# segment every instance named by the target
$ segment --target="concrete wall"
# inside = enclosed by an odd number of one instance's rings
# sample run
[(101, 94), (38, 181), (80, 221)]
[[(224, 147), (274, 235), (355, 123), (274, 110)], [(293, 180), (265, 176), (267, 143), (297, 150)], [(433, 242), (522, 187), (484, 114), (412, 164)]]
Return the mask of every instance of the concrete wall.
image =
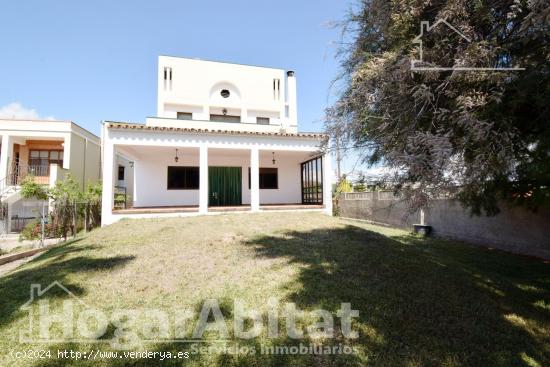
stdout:
[[(473, 216), (456, 201), (444, 199), (432, 201), (431, 207), (425, 210), (425, 224), (432, 226), (434, 236), (456, 239), (472, 243), (518, 253), (546, 258), (550, 258), (550, 210), (542, 210), (536, 213), (521, 208), (502, 205), (500, 214), (493, 217), (481, 217)], [(363, 219), (400, 228), (411, 229), (413, 223), (419, 223), (419, 212), (408, 214), (407, 205), (397, 200), (390, 192), (378, 192), (374, 193), (356, 193), (346, 194), (339, 202), (341, 216), (352, 218)]]

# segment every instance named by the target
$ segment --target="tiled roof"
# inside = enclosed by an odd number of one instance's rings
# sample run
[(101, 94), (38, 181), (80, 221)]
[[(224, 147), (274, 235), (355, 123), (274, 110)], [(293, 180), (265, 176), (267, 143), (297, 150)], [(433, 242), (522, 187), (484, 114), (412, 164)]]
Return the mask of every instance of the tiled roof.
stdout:
[(186, 132), (195, 133), (209, 133), (214, 134), (237, 135), (271, 136), (284, 137), (291, 137), (325, 139), (328, 135), (321, 133), (305, 133), (270, 132), (252, 131), (240, 131), (220, 129), (189, 128), (185, 127), (173, 127), (151, 126), (142, 124), (106, 121), (107, 127), (117, 129), (141, 130), (150, 131)]

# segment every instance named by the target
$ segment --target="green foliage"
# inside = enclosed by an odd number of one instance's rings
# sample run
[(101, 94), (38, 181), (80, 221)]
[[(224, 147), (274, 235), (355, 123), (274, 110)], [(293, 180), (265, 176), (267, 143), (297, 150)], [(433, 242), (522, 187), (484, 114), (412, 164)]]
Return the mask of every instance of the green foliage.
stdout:
[(31, 175), (26, 176), (21, 184), (21, 196), (26, 199), (30, 199), (47, 200), (48, 198), (48, 191), (45, 185), (40, 184), (36, 182), (35, 177)]
[[(532, 208), (550, 205), (550, 47), (550, 3), (546, 0), (467, 1), (463, 0), (408, 1), (362, 0), (346, 25), (354, 33), (348, 33), (341, 55), (344, 88), (339, 100), (327, 113), (327, 131), (347, 145), (364, 148), (363, 161), (369, 164), (382, 164), (396, 172), (388, 179), (413, 207), (420, 208), (441, 195), (454, 195), (475, 213), (495, 214), (499, 211), (498, 204), (502, 200)], [(412, 41), (420, 34), (421, 21), (433, 23), (444, 18), (470, 40), (463, 39), (442, 23), (424, 34), (422, 66), (503, 67), (524, 67), (525, 71), (411, 71), (411, 60), (419, 59), (418, 44)]]
[(354, 183), (353, 190), (355, 192), (366, 192), (368, 188), (367, 186), (367, 182), (366, 178), (364, 174), (361, 174), (359, 178), (355, 184)]
[(29, 222), (28, 224), (24, 226), (20, 233), (19, 238), (20, 242), (22, 240), (36, 240), (40, 239), (41, 235), (41, 227), (40, 220), (36, 220), (36, 221)]
[[(95, 227), (100, 225), (101, 219), (101, 201), (102, 189), (101, 184), (92, 184), (87, 186), (83, 192), (79, 183), (78, 183), (69, 172), (64, 180), (57, 181), (54, 187), (49, 189), (44, 186), (37, 183), (33, 176), (27, 176), (23, 181), (21, 190), (23, 198), (31, 198), (43, 200), (51, 199), (53, 203), (53, 211), (50, 213), (52, 217), (50, 223), (46, 225), (46, 236), (57, 236), (61, 235), (66, 238), (69, 231), (74, 235), (82, 228), (86, 229)], [(36, 239), (40, 234), (40, 223), (33, 223), (27, 225), (22, 232), (21, 238), (26, 239)]]

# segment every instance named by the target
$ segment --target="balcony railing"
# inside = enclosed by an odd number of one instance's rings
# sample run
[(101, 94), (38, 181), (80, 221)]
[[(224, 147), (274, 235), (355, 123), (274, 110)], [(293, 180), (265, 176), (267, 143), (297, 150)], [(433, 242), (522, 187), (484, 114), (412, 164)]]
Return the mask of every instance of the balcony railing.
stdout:
[(41, 184), (49, 184), (50, 166), (48, 165), (26, 165), (18, 164), (13, 166), (10, 175), (8, 176), (11, 180), (9, 183), (10, 185), (15, 186), (20, 185), (25, 178), (30, 175), (34, 176), (37, 182)]

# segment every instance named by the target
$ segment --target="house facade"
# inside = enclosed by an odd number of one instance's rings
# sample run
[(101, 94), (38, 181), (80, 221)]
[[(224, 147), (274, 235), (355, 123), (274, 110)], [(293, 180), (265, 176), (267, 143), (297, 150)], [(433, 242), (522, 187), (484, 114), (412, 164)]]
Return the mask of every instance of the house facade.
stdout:
[(327, 137), (323, 134), (298, 132), (295, 72), (278, 69), (173, 57), (160, 56), (158, 64), (158, 89), (157, 116), (147, 118), (144, 124), (110, 121), (104, 121), (102, 129), (103, 151), (103, 186), (102, 225), (110, 224), (122, 218), (201, 215), (226, 211), (297, 210), (316, 210), (332, 214), (330, 158), (319, 150)]
[(0, 203), (0, 235), (19, 231), (26, 223), (40, 216), (42, 203), (35, 200), (23, 199), (20, 194), (20, 184), (27, 175), (33, 175), (38, 183), (46, 185), (55, 185), (56, 181), (65, 177), (69, 172), (84, 190), (87, 184), (99, 182), (101, 175), (101, 147), (100, 138), (70, 121), (0, 119)]

